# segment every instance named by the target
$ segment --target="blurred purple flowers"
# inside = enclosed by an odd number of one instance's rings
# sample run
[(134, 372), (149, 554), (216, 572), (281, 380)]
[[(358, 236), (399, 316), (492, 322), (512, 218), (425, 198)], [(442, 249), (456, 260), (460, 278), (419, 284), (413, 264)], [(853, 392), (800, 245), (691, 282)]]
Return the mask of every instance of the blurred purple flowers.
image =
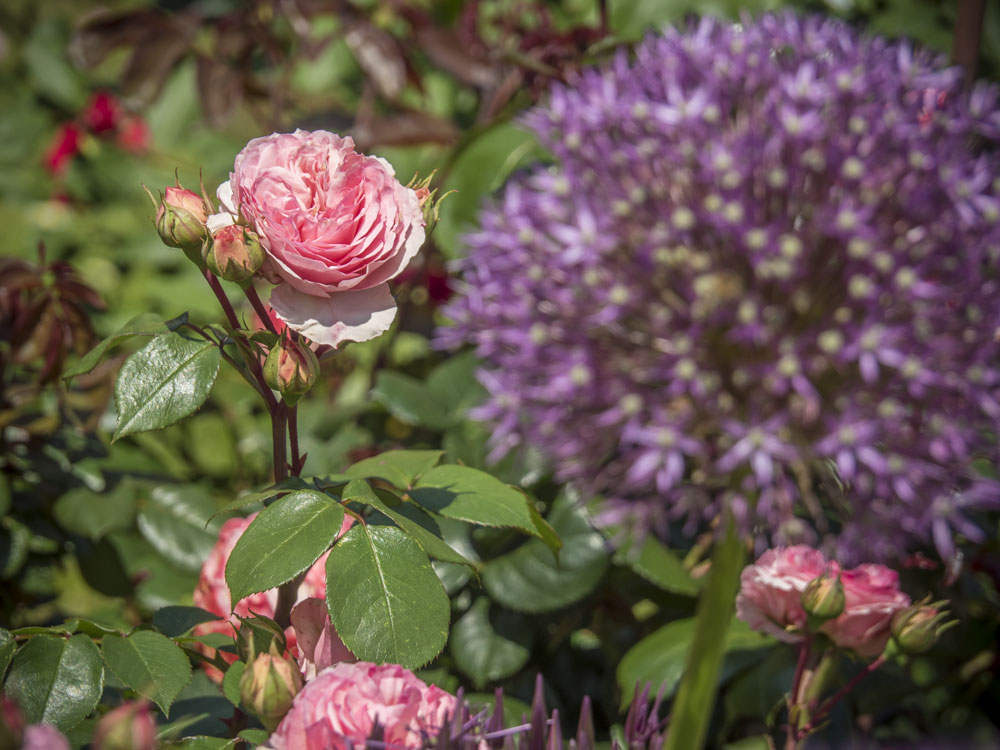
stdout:
[(446, 347), (471, 341), (489, 368), (482, 376), (492, 396), (477, 416), (494, 422), (497, 453), (529, 443), (546, 453), (559, 476), (607, 498), (606, 521), (628, 520), (661, 533), (677, 518), (696, 528), (728, 505), (748, 527), (777, 543), (811, 540), (814, 531), (840, 530), (841, 556), (863, 548), (865, 559), (889, 557), (916, 542), (932, 540), (948, 555), (953, 534), (978, 535), (962, 511), (996, 505), (999, 485), (970, 471), (974, 458), (994, 458), (1000, 385), (995, 334), (1000, 323), (1000, 161), (990, 149), (1000, 138), (997, 90), (983, 85), (963, 94), (960, 72), (909, 46), (860, 35), (839, 21), (774, 14), (736, 26), (710, 20), (651, 39), (552, 93), (548, 104), (524, 118), (556, 161), (513, 179), (468, 238), (462, 292), (444, 311), (455, 323), (438, 334)]

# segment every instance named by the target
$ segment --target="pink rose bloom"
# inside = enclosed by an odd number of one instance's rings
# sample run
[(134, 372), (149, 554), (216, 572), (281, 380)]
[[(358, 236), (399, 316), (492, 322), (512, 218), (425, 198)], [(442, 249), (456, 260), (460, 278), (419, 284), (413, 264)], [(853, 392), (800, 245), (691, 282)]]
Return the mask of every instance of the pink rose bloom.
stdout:
[[(195, 605), (218, 615), (221, 619), (200, 624), (194, 628), (194, 635), (217, 633), (233, 634), (233, 626), (238, 627), (239, 623), (235, 616), (230, 615), (230, 593), (225, 580), (225, 569), (228, 558), (240, 537), (256, 515), (245, 518), (234, 518), (227, 521), (221, 527), (218, 540), (203, 565), (193, 598)], [(274, 618), (278, 594), (277, 588), (249, 596), (236, 604), (234, 614), (246, 617), (256, 614)], [(324, 554), (309, 569), (298, 592), (298, 601), (314, 597), (325, 598), (325, 562), (328, 555)], [(290, 627), (285, 630), (290, 650), (295, 648), (295, 631)], [(213, 667), (206, 665), (206, 670), (213, 679), (221, 680), (222, 674)], [(229, 663), (236, 661), (236, 656), (222, 651), (221, 656)], [(341, 530), (342, 535), (350, 526), (353, 519), (348, 515)]]
[(315, 342), (335, 346), (344, 341), (366, 341), (386, 331), (395, 316), (395, 302), (386, 283), (400, 273), (419, 250), (425, 239), (423, 215), (417, 193), (396, 180), (392, 167), (382, 159), (355, 153), (353, 141), (328, 132), (298, 130), (290, 134), (276, 134), (251, 140), (237, 157), (229, 180), (217, 189), (224, 214), (213, 215), (208, 226), (213, 233), (225, 224), (242, 219), (257, 232), (270, 261), (264, 264), (282, 281), (272, 292), (270, 303), (282, 321)]
[(808, 618), (801, 604), (801, 595), (807, 584), (831, 568), (836, 569), (836, 563), (828, 563), (821, 552), (806, 545), (797, 545), (791, 547), (768, 550), (753, 564), (746, 567), (742, 573), (740, 589), (736, 602), (737, 616), (748, 623), (751, 628), (767, 633), (782, 641), (792, 643), (802, 641), (802, 632)]
[(338, 664), (319, 673), (295, 698), (291, 708), (263, 748), (271, 750), (345, 750), (347, 738), (358, 746), (368, 738), (377, 720), (384, 730), (384, 742), (398, 747), (419, 748), (423, 746), (422, 735), (435, 736), (456, 706), (456, 698), (436, 686), (428, 686), (409, 671), (398, 665), (377, 665), (366, 662)]
[(893, 570), (879, 564), (865, 564), (841, 573), (845, 596), (845, 610), (839, 617), (824, 624), (820, 630), (828, 635), (837, 646), (855, 651), (858, 655), (868, 658), (878, 656), (883, 651), (890, 636), (890, 623), (895, 612), (910, 605), (910, 598), (899, 589), (898, 574)]
[(64, 735), (52, 725), (44, 724), (34, 724), (25, 728), (22, 740), (21, 750), (70, 750), (70, 744)]
[(357, 661), (357, 657), (344, 644), (331, 621), (325, 599), (309, 598), (301, 601), (292, 609), (290, 617), (300, 654), (298, 664), (306, 681), (313, 679), (317, 673), (338, 663)]

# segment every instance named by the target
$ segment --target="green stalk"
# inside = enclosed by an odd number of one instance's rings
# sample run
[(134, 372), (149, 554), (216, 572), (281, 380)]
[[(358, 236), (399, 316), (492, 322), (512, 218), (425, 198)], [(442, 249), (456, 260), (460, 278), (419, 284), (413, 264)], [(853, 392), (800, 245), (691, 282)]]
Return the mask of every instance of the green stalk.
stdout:
[(726, 635), (733, 614), (735, 598), (739, 587), (739, 578), (745, 563), (745, 546), (730, 521), (724, 540), (717, 544), (713, 553), (707, 584), (701, 595), (697, 608), (695, 634), (672, 712), (664, 750), (700, 750), (704, 744), (710, 719), (714, 706), (717, 684), (725, 648)]

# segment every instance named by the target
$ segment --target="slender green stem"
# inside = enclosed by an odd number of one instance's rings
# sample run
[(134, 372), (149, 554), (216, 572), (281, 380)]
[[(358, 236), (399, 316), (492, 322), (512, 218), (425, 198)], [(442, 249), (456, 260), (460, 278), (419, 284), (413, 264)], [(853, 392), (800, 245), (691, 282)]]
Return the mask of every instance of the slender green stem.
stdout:
[(716, 545), (706, 586), (701, 595), (697, 608), (695, 634), (687, 659), (684, 673), (674, 704), (664, 750), (699, 750), (703, 747), (716, 696), (718, 678), (725, 649), (726, 634), (733, 614), (735, 598), (739, 587), (739, 577), (744, 565), (746, 553), (740, 536), (731, 522), (727, 522), (725, 538)]

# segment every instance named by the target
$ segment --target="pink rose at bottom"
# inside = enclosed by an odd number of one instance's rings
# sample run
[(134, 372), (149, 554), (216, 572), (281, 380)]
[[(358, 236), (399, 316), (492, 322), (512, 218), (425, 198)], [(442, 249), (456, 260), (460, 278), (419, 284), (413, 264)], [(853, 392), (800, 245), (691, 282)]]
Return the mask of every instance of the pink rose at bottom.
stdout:
[(456, 698), (436, 686), (426, 684), (405, 668), (390, 664), (381, 666), (366, 662), (340, 664), (326, 669), (310, 680), (296, 697), (290, 710), (262, 749), (273, 750), (347, 750), (347, 739), (356, 746), (370, 737), (376, 722), (382, 727), (384, 743), (398, 747), (419, 748), (424, 745), (424, 737), (435, 737), (456, 707)]
[[(234, 518), (225, 522), (220, 529), (218, 540), (203, 565), (193, 598), (195, 605), (218, 615), (221, 619), (200, 624), (194, 630), (195, 635), (218, 633), (233, 634), (233, 626), (239, 626), (239, 621), (234, 617), (230, 617), (230, 593), (225, 580), (225, 568), (229, 557), (238, 540), (254, 518), (256, 514), (246, 518)], [(277, 588), (245, 598), (235, 606), (235, 614), (246, 617), (256, 614), (273, 618), (277, 601)], [(298, 600), (325, 596), (325, 564), (327, 555), (322, 555), (308, 571), (298, 593)], [(205, 670), (215, 681), (221, 681), (223, 675), (216, 668), (206, 665)], [(290, 649), (294, 654), (295, 640), (293, 628), (286, 628), (286, 635)], [(348, 515), (341, 530), (341, 535), (349, 528), (353, 519)], [(224, 659), (231, 663), (236, 660), (236, 655), (219, 652)]]
[(808, 583), (826, 572), (830, 566), (821, 552), (806, 545), (798, 545), (790, 547), (768, 550), (753, 564), (746, 567), (741, 575), (740, 589), (736, 602), (737, 616), (749, 624), (751, 628), (764, 632), (780, 640), (791, 643), (802, 641), (807, 616), (801, 601), (801, 596)]
[(70, 744), (64, 735), (52, 725), (44, 724), (35, 724), (25, 728), (22, 740), (21, 750), (70, 750)]
[(844, 611), (839, 617), (824, 624), (820, 629), (839, 647), (852, 650), (862, 657), (871, 658), (879, 655), (884, 649), (891, 635), (891, 620), (896, 612), (909, 606), (911, 602), (909, 597), (899, 589), (898, 573), (879, 564), (865, 564), (842, 572), (841, 577), (846, 602)]

